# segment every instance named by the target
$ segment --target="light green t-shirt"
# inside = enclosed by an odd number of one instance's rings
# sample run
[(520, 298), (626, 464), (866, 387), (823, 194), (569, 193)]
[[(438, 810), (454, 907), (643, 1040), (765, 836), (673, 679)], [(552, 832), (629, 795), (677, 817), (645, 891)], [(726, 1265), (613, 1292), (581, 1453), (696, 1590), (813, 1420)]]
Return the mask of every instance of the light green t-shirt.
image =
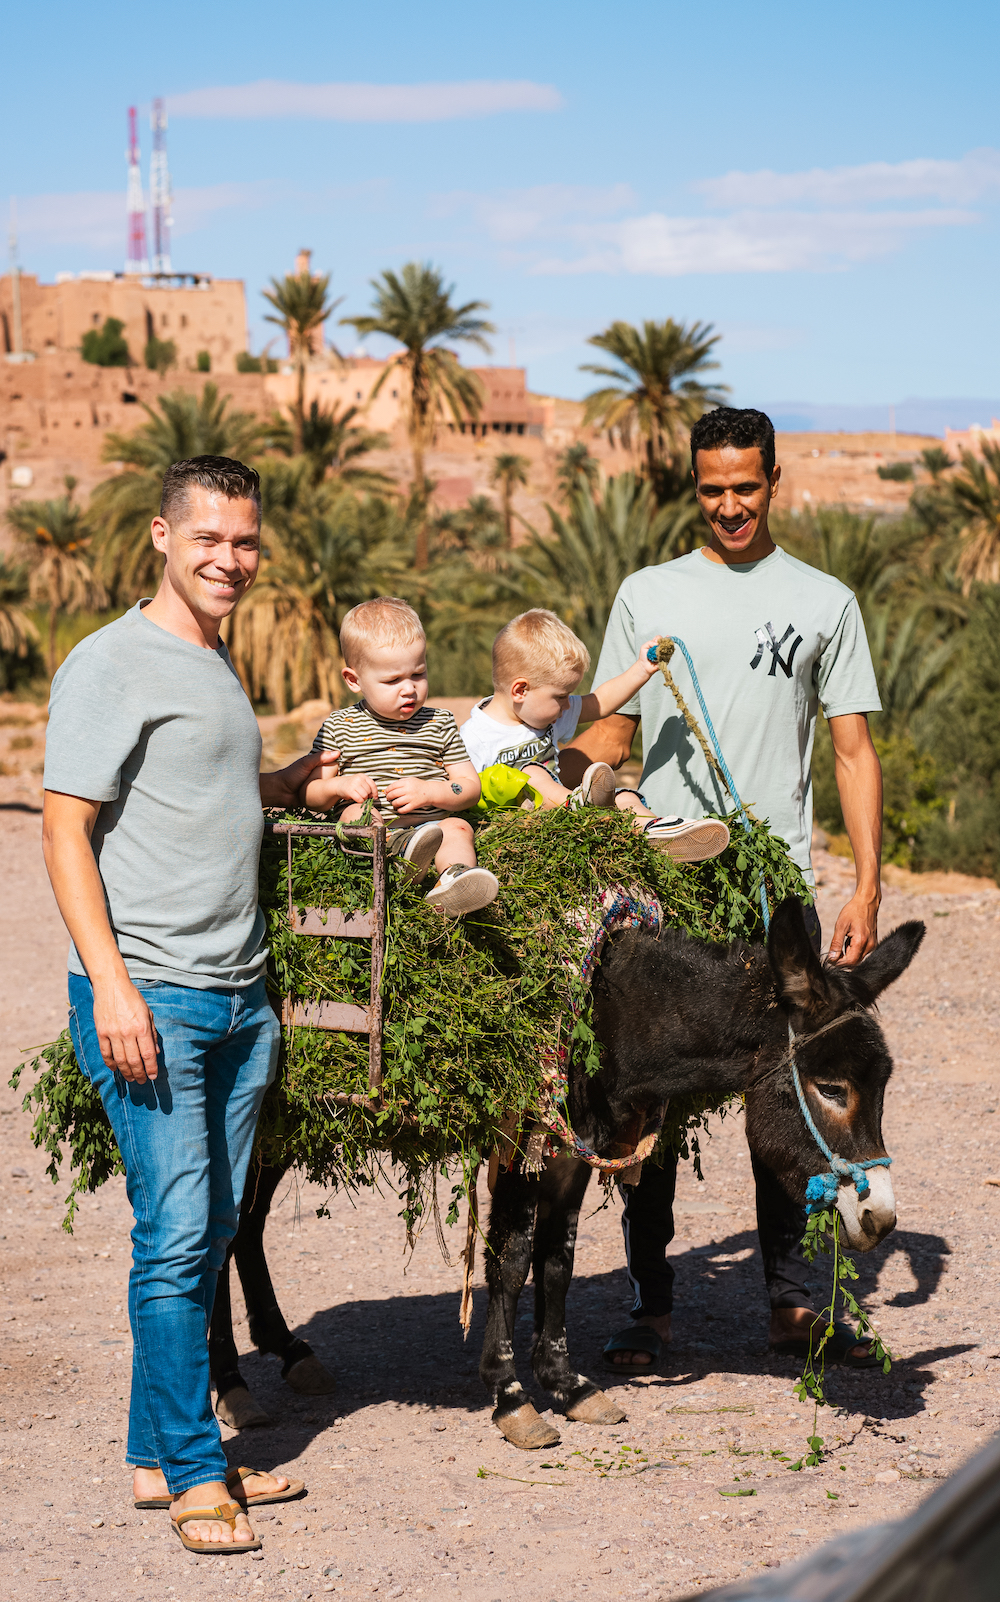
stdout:
[[(261, 738), (254, 712), (222, 642), (213, 651), (179, 639), (143, 616), (141, 602), (122, 617), (85, 638), (72, 650), (52, 682), (44, 775), (44, 787), (102, 803), (91, 840), (106, 894), (110, 923), (130, 976), (197, 989), (244, 989), (262, 977), (268, 952), (265, 921), (257, 900), (258, 868), (263, 822), (259, 785)], [(72, 944), (68, 968), (77, 975), (86, 971)]]
[[(743, 801), (787, 843), (793, 858), (813, 885), (810, 852), (812, 825), (811, 759), (818, 706), (829, 717), (882, 709), (857, 598), (841, 582), (777, 550), (759, 562), (732, 566), (711, 561), (700, 551), (632, 574), (621, 586), (612, 610), (593, 683), (601, 684), (630, 667), (645, 639), (674, 635), (687, 644), (725, 758)], [(644, 756), (641, 789), (654, 812), (692, 817), (731, 809), (732, 801), (709, 767), (658, 673), (620, 711), (641, 716)], [(675, 651), (670, 670), (690, 709), (704, 724), (682, 652)]]

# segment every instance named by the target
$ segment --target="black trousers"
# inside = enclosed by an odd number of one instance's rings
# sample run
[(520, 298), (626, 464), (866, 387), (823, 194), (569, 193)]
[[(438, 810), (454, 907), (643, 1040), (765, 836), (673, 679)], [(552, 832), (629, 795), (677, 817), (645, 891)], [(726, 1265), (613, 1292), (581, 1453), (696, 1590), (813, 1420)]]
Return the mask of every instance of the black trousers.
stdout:
[[(677, 1159), (667, 1159), (662, 1167), (643, 1164), (639, 1185), (619, 1188), (624, 1200), (622, 1220), (629, 1282), (634, 1295), (631, 1317), (658, 1316), (672, 1312), (674, 1271), (665, 1254), (674, 1236), (673, 1205), (675, 1192)], [(771, 1171), (752, 1157), (755, 1182), (758, 1231), (770, 1308), (811, 1307), (807, 1284), (812, 1270), (803, 1257), (801, 1245), (807, 1219), (806, 1209), (790, 1199)], [(810, 940), (818, 953), (821, 945), (821, 928), (814, 907), (804, 912)]]

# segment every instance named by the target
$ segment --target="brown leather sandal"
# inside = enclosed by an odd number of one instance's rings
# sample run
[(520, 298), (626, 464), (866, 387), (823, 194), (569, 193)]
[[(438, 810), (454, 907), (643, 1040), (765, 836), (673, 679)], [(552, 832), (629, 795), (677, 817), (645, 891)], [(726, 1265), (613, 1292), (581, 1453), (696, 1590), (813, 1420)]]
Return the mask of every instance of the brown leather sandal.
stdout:
[[(306, 1492), (305, 1481), (291, 1481), (285, 1491), (249, 1493), (242, 1496), (241, 1505), (259, 1506), (293, 1499)], [(247, 1478), (266, 1471), (253, 1470), (243, 1466), (239, 1468), (231, 1468), (226, 1474), (226, 1482), (233, 1494), (239, 1498), (242, 1490), (242, 1482)], [(138, 1510), (152, 1510), (169, 1509), (175, 1499), (168, 1495), (134, 1500), (134, 1507)]]
[(233, 1503), (227, 1503), (220, 1507), (186, 1510), (175, 1518), (171, 1518), (171, 1525), (185, 1549), (195, 1553), (231, 1555), (260, 1550), (262, 1545), (260, 1538), (254, 1537), (249, 1541), (223, 1543), (207, 1541), (194, 1541), (185, 1535), (182, 1526), (187, 1522), (204, 1520), (221, 1522), (229, 1525), (235, 1536), (235, 1525), (238, 1518), (244, 1515), (244, 1509)]
[[(248, 1507), (278, 1503), (298, 1498), (306, 1492), (305, 1482), (301, 1480), (291, 1481), (284, 1491), (245, 1493), (243, 1499)], [(230, 1469), (226, 1477), (227, 1483), (235, 1496), (240, 1497), (244, 1482), (247, 1478), (266, 1472), (242, 1466)]]

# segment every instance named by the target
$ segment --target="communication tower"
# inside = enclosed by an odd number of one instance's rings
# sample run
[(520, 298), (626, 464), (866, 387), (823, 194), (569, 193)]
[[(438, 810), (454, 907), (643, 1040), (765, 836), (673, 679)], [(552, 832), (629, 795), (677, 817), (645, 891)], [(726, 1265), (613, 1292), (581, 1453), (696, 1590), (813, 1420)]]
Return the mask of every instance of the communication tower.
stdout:
[(128, 231), (127, 255), (125, 270), (127, 274), (147, 274), (149, 270), (146, 248), (145, 225), (145, 209), (140, 166), (136, 108), (131, 106), (128, 110), (129, 141), (127, 154), (128, 170), (127, 197)]
[(158, 98), (153, 101), (151, 114), (152, 150), (150, 169), (150, 199), (152, 215), (152, 273), (168, 274), (172, 272), (170, 252), (170, 232), (173, 222), (171, 214), (171, 194), (166, 147), (167, 118), (164, 99)]

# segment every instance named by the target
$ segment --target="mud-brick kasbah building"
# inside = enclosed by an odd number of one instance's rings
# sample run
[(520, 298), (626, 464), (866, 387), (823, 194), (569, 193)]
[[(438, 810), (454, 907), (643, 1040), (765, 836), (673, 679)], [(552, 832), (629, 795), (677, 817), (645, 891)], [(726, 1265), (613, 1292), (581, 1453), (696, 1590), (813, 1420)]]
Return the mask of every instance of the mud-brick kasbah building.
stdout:
[[(294, 394), (295, 374), (285, 360), (276, 374), (238, 372), (237, 357), (248, 349), (246, 296), (243, 281), (195, 274), (149, 279), (109, 272), (62, 274), (50, 285), (26, 273), (19, 275), (20, 339), (11, 276), (0, 277), (0, 519), (13, 500), (61, 495), (67, 475), (77, 480), (77, 494), (84, 498), (100, 479), (121, 470), (121, 464), (103, 459), (105, 434), (135, 430), (160, 396), (178, 388), (199, 394), (208, 377), (237, 408), (265, 417), (288, 410)], [(488, 493), (492, 460), (501, 451), (515, 450), (529, 459), (529, 482), (514, 505), (525, 521), (545, 528), (544, 502), (555, 494), (557, 455), (571, 443), (583, 438), (609, 474), (632, 465), (628, 456), (582, 422), (581, 403), (530, 393), (524, 367), (476, 367), (486, 400), (476, 424), (443, 422), (428, 462), (440, 507), (461, 505), (471, 494)], [(877, 464), (891, 459), (914, 459), (926, 440), (900, 435), (784, 435), (785, 503), (797, 508), (824, 500), (880, 509), (905, 504), (909, 486), (878, 478)], [(372, 396), (385, 364), (360, 352), (342, 359), (318, 340), (307, 373), (307, 398), (326, 408), (356, 406), (366, 427), (388, 434), (390, 449), (372, 454), (370, 463), (406, 482), (409, 470), (403, 415), (403, 376), (393, 370), (376, 396)], [(86, 331), (102, 328), (107, 318), (118, 318), (135, 365), (106, 369), (81, 360), (80, 345)], [(175, 343), (177, 364), (163, 377), (143, 366), (142, 353), (153, 336)], [(301, 252), (295, 270), (309, 270), (309, 253)], [(0, 550), (10, 545), (12, 536), (0, 526)]]

